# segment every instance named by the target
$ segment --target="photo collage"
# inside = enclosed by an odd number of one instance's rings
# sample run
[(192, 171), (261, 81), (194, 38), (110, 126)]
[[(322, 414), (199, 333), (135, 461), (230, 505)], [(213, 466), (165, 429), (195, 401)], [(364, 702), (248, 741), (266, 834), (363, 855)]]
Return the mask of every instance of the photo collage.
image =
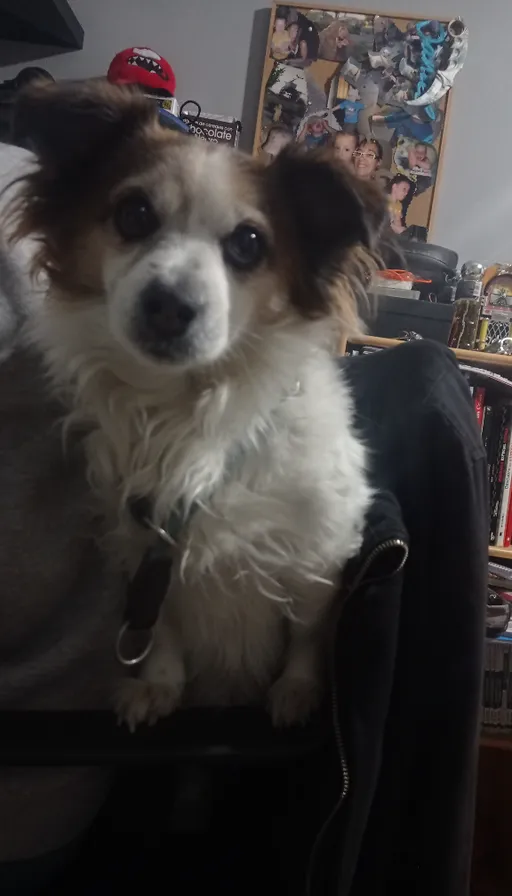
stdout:
[(390, 226), (395, 233), (426, 240), (430, 222), (446, 114), (448, 94), (426, 105), (416, 105), (415, 100), (434, 78), (437, 66), (442, 67), (450, 45), (446, 23), (335, 10), (310, 9), (303, 6), (275, 6), (263, 83), (255, 150), (268, 164), (290, 141), (302, 144), (308, 149), (325, 147), (352, 169), (357, 177), (378, 182), (389, 196)]

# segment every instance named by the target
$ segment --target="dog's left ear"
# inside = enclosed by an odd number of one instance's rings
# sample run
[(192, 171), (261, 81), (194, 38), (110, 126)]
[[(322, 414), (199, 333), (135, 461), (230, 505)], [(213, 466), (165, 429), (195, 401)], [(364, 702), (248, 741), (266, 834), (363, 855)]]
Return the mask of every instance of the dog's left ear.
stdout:
[(389, 218), (386, 199), (381, 190), (372, 184), (357, 179), (346, 166), (331, 157), (327, 150), (307, 152), (292, 146), (283, 150), (266, 170), (269, 208), (274, 227), (278, 260), (278, 264), (284, 264), (284, 273), (289, 285), (291, 300), (305, 316), (320, 316), (331, 311), (333, 294), (338, 286), (342, 287), (351, 271), (359, 269), (364, 279), (364, 266), (350, 264), (357, 247), (359, 260), (367, 255), (369, 262), (378, 249), (379, 239)]

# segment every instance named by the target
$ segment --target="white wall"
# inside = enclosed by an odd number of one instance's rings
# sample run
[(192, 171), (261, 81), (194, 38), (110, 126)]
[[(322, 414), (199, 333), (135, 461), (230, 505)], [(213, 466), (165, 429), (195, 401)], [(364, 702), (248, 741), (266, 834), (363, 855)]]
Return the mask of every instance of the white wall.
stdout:
[[(510, 109), (512, 86), (512, 3), (508, 0), (450, 0), (444, 12), (442, 0), (349, 0), (347, 6), (430, 16), (462, 15), (470, 27), (470, 51), (466, 66), (456, 82), (441, 175), (432, 240), (457, 250), (462, 260), (472, 258), (485, 261), (512, 260), (512, 120)], [(82, 77), (103, 74), (116, 51), (137, 44), (149, 45), (167, 57), (176, 71), (178, 99), (197, 98), (205, 111), (244, 117), (246, 144), (250, 145), (259, 75), (262, 62), (268, 18), (268, 0), (71, 0), (71, 4), (85, 30), (84, 50), (39, 61), (56, 77)], [(12, 77), (21, 66), (0, 69), (0, 78)], [(254, 62), (247, 83), (249, 54)]]

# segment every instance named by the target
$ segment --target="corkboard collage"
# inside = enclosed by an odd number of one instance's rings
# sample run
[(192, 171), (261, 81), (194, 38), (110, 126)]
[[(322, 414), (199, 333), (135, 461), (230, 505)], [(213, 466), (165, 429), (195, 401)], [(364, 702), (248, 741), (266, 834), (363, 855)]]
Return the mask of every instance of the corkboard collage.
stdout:
[(449, 22), (424, 23), (416, 17), (401, 17), (337, 8), (316, 8), (304, 5), (274, 5), (263, 77), (254, 152), (269, 162), (288, 142), (295, 141), (309, 148), (325, 146), (338, 158), (350, 166), (358, 177), (378, 181), (389, 196), (390, 225), (396, 234), (408, 233), (425, 240), (431, 225), (450, 95), (445, 95), (434, 107), (412, 109), (403, 100), (413, 72), (418, 72), (424, 50), (417, 26), (427, 29), (427, 36), (435, 47), (435, 28), (446, 29)]

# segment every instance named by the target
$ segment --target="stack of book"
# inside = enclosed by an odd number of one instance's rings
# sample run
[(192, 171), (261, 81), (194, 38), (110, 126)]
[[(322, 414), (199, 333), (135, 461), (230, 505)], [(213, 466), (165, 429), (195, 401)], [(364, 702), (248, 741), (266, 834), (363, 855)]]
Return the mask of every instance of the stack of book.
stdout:
[[(511, 381), (491, 371), (482, 370), (459, 364), (468, 379), (487, 457), (490, 500), (490, 521), (489, 544), (496, 547), (510, 548), (512, 539), (512, 385)], [(487, 638), (485, 648), (484, 679), (482, 705), (482, 722), (484, 729), (500, 733), (512, 734), (512, 619), (506, 631), (497, 638)], [(512, 567), (489, 561), (489, 590), (508, 602), (512, 602)]]
[[(497, 638), (487, 639), (485, 647), (484, 680), (482, 706), (482, 723), (484, 728), (496, 731), (512, 733), (512, 619), (507, 630)], [(512, 601), (512, 568), (489, 562), (489, 582), (491, 590), (498, 594), (506, 600)]]
[(489, 544), (496, 547), (510, 547), (512, 542), (512, 403), (509, 398), (494, 390), (489, 390), (485, 385), (470, 385), (476, 414), (487, 456), (490, 498), (490, 521)]
[(482, 714), (482, 726), (487, 729), (498, 729), (503, 732), (512, 733), (512, 633), (493, 639), (487, 639), (485, 647), (485, 663), (483, 697)]

